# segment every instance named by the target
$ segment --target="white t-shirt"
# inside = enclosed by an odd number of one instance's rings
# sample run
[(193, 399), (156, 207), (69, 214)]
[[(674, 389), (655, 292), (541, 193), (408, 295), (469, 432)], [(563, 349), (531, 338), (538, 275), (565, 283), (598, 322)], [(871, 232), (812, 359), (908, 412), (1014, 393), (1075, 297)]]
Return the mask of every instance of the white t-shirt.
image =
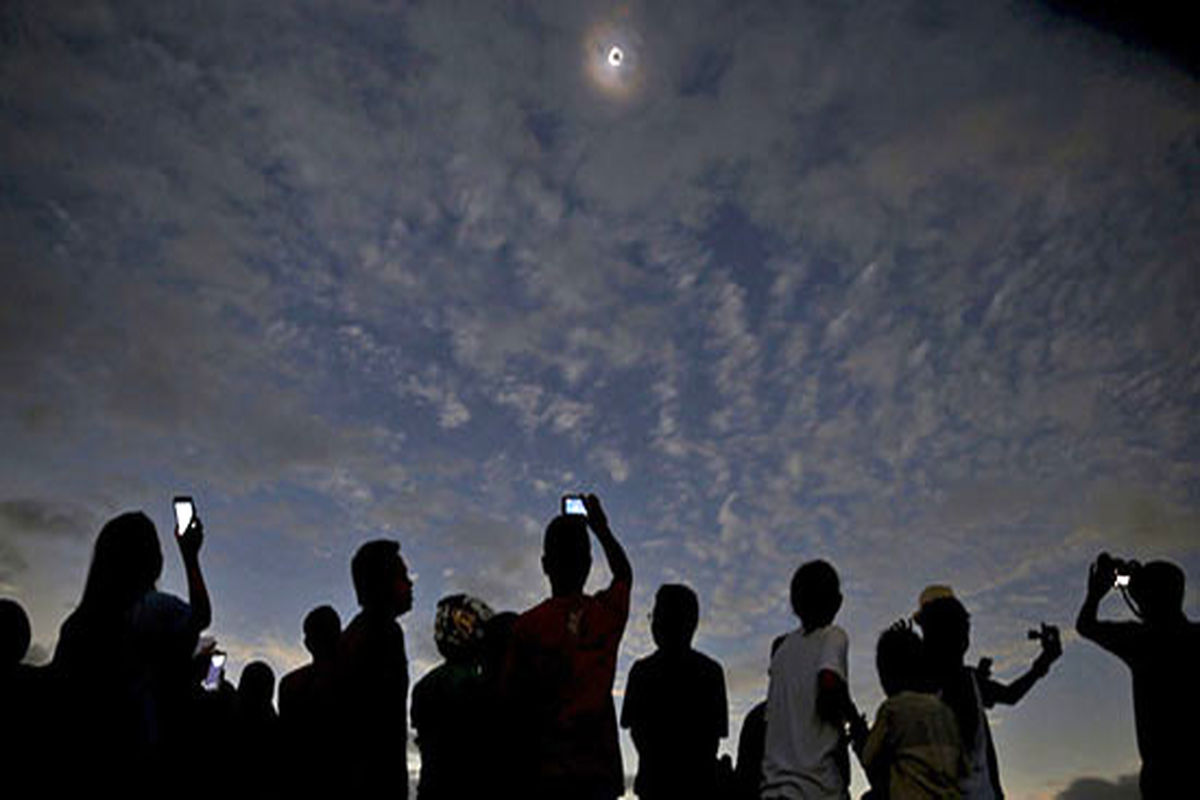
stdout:
[(849, 797), (848, 788), (835, 759), (840, 733), (837, 727), (820, 718), (817, 712), (818, 674), (828, 669), (846, 681), (848, 674), (848, 636), (839, 626), (829, 625), (806, 634), (799, 630), (789, 634), (771, 660), (766, 715), (766, 735), (763, 765), (762, 797), (792, 799), (823, 798), (842, 800)]

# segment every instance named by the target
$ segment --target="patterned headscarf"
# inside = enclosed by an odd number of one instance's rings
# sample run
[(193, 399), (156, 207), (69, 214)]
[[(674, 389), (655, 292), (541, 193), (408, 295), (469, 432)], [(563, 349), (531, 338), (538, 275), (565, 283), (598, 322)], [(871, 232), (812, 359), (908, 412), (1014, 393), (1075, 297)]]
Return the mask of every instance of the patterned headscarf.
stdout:
[(435, 641), (440, 653), (449, 660), (459, 660), (469, 658), (480, 653), (486, 623), (495, 613), (483, 600), (464, 594), (457, 594), (442, 598), (438, 603), (435, 622)]

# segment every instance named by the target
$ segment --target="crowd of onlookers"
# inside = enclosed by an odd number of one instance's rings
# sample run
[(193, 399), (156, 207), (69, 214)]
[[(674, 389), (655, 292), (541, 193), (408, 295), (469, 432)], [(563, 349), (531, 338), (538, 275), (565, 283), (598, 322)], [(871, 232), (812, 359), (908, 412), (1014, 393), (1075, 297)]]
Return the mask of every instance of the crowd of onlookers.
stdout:
[[(848, 798), (851, 753), (866, 771), (872, 798), (1001, 798), (1000, 774), (986, 709), (1020, 701), (1063, 653), (1058, 630), (1050, 625), (1029, 633), (1042, 647), (1028, 671), (1008, 684), (992, 677), (989, 660), (967, 666), (970, 614), (948, 586), (926, 587), (911, 621), (899, 621), (879, 636), (875, 659), (885, 698), (870, 725), (854, 704), (847, 685), (848, 635), (835, 621), (843, 601), (836, 568), (819, 558), (798, 566), (789, 594), (800, 627), (772, 642), (767, 696), (743, 721), (735, 762), (717, 751), (729, 728), (724, 673), (719, 663), (691, 647), (701, 614), (696, 593), (681, 583), (659, 586), (650, 622), (656, 650), (632, 665), (619, 716), (613, 698), (619, 646), (628, 620), (634, 571), (594, 494), (547, 525), (541, 557), (551, 596), (524, 613), (496, 612), (482, 600), (458, 593), (438, 602), (433, 636), (444, 661), (410, 688), (405, 638), (397, 619), (412, 607), (412, 585), (397, 542), (380, 538), (361, 545), (350, 566), (360, 611), (345, 625), (329, 605), (312, 609), (302, 623), (310, 663), (281, 677), (275, 712), (275, 675), (267, 663), (247, 663), (236, 688), (224, 678), (223, 655), (207, 636), (212, 612), (200, 564), (204, 526), (195, 518), (175, 535), (188, 579), (187, 601), (155, 589), (164, 561), (156, 529), (142, 512), (110, 519), (98, 536), (81, 600), (61, 627), (52, 662), (43, 668), (22, 665), (31, 637), (28, 619), (18, 603), (0, 599), (0, 731), (6, 790), (59, 793), (114, 790), (122, 797), (165, 793), (190, 796), (408, 796), (406, 748), (410, 717), (421, 756), (417, 796), (422, 800), (477, 797), (613, 799), (626, 790), (617, 726), (628, 728), (639, 756), (634, 790), (640, 798)], [(1185, 766), (1196, 739), (1185, 731), (1200, 710), (1197, 676), (1200, 627), (1184, 616), (1184, 573), (1174, 564), (1120, 562), (1102, 555), (1092, 566), (1077, 632), (1123, 659), (1131, 667), (1144, 798), (1184, 797), (1195, 791)], [(1125, 596), (1137, 621), (1097, 621), (1098, 601), (1115, 587)], [(592, 563), (590, 528), (612, 573), (609, 586), (591, 596), (583, 591)]]

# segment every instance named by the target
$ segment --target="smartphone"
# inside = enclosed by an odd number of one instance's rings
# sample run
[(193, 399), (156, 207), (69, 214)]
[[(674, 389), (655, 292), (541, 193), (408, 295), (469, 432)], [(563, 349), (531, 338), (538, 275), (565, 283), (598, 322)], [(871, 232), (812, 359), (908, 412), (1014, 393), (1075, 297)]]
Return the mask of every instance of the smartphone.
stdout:
[(586, 516), (587, 512), (583, 497), (582, 495), (575, 494), (573, 495), (564, 495), (562, 498), (562, 515), (577, 515)]
[(183, 496), (176, 496), (173, 502), (176, 524), (176, 533), (181, 536), (188, 528), (195, 518), (195, 507), (191, 497)]
[(1117, 574), (1114, 583), (1114, 587), (1117, 588), (1128, 587), (1131, 575), (1127, 574)]
[(220, 688), (223, 672), (227, 657), (225, 653), (219, 652), (214, 652), (210, 658), (210, 662), (207, 674), (201, 686), (207, 691), (216, 691)]

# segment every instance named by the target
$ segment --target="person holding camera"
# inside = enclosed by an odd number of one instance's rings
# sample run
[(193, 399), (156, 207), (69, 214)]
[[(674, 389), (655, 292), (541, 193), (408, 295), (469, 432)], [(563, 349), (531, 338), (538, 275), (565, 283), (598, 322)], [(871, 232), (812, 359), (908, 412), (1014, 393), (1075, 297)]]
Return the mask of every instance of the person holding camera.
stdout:
[(1008, 684), (991, 678), (991, 659), (981, 659), (977, 667), (966, 666), (964, 661), (970, 642), (970, 614), (948, 585), (931, 585), (922, 591), (914, 620), (922, 629), (928, 664), (935, 687), (956, 718), (967, 766), (959, 787), (965, 800), (1000, 800), (1003, 796), (995, 750), (985, 712), (997, 704), (1014, 705), (1028, 693), (1035, 683), (1048, 674), (1050, 667), (1063, 653), (1059, 633), (1056, 627), (1043, 624), (1040, 630), (1030, 632), (1031, 638), (1040, 641), (1042, 649), (1027, 672)]
[[(1200, 687), (1196, 678), (1200, 665), (1200, 625), (1184, 616), (1185, 578), (1182, 568), (1168, 561), (1152, 561), (1140, 566), (1136, 561), (1122, 561), (1102, 552), (1089, 569), (1087, 593), (1075, 623), (1078, 633), (1123, 660), (1131, 670), (1137, 743), (1143, 764), (1140, 777), (1140, 790), (1145, 800), (1183, 796), (1183, 789), (1195, 786), (1196, 776), (1189, 776), (1188, 762), (1194, 751), (1194, 736), (1184, 735), (1179, 724), (1190, 725), (1200, 716)], [(1115, 587), (1121, 591), (1138, 621), (1097, 620), (1099, 602)]]

